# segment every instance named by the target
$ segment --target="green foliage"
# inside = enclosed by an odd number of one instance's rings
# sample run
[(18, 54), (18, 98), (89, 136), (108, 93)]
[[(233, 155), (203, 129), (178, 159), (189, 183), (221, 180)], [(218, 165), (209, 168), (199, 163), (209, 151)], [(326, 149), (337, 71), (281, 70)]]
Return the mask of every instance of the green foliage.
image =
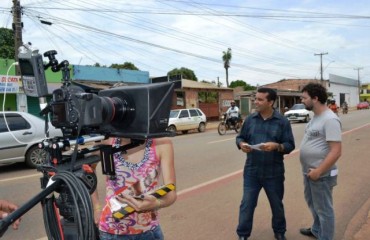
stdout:
[(213, 79), (213, 81), (202, 80), (201, 82), (205, 83), (212, 84), (216, 85), (216, 83)]
[(193, 80), (194, 81), (198, 81), (198, 80), (194, 72), (191, 70), (187, 68), (181, 67), (180, 69), (176, 68), (172, 70), (167, 73), (168, 76), (181, 75), (183, 79)]
[(244, 87), (244, 91), (255, 90), (257, 89), (257, 87), (249, 85), (248, 83), (247, 86)]
[(133, 63), (129, 62), (124, 62), (124, 64), (113, 64), (109, 67), (112, 68), (122, 69), (133, 70), (139, 70)]
[(13, 30), (5, 28), (0, 28), (0, 58), (9, 59), (14, 59), (15, 57), (14, 34)]
[(229, 49), (227, 51), (223, 51), (223, 54), (222, 59), (224, 63), (224, 68), (226, 69), (230, 67), (230, 62), (232, 58), (232, 52), (231, 48), (227, 48)]
[(232, 81), (230, 84), (230, 88), (234, 88), (240, 86), (242, 86), (244, 90), (245, 91), (252, 90), (256, 90), (256, 87), (254, 86), (252, 86), (246, 83), (245, 81), (241, 80), (235, 80), (237, 81)]
[(199, 92), (198, 95), (199, 101), (205, 103), (217, 103), (218, 101), (218, 93), (216, 92), (210, 92), (206, 91), (208, 92)]
[(229, 83), (228, 70), (230, 67), (230, 62), (232, 58), (232, 52), (231, 48), (227, 48), (229, 49), (225, 52), (224, 50), (223, 53), (222, 59), (223, 61), (226, 74), (226, 83), (227, 87), (229, 87)]

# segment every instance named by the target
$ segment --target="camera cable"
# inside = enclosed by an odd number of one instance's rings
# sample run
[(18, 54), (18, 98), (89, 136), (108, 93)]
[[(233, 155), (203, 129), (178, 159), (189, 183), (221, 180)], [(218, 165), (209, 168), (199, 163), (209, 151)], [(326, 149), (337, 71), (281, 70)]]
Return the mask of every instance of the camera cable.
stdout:
[[(49, 239), (64, 239), (61, 227), (60, 226), (59, 217), (55, 208), (55, 204), (60, 207), (69, 207), (72, 211), (73, 217), (66, 220), (74, 222), (77, 227), (78, 239), (95, 239), (94, 223), (93, 218), (93, 210), (90, 195), (88, 190), (81, 180), (78, 179), (76, 175), (68, 171), (60, 171), (53, 177), (53, 181), (57, 181), (60, 180), (61, 187), (61, 191), (58, 199), (51, 197), (45, 201), (44, 208), (44, 218), (45, 226)], [(72, 202), (74, 206), (67, 206), (71, 204)], [(63, 211), (60, 211), (60, 212), (63, 217)]]

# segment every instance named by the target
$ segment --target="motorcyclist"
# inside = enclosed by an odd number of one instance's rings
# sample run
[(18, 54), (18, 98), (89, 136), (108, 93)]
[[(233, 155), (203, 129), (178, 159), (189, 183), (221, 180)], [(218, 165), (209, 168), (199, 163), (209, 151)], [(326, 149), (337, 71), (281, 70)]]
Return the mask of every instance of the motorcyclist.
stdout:
[(236, 106), (235, 101), (231, 101), (230, 103), (231, 105), (227, 111), (226, 113), (228, 117), (226, 124), (227, 122), (227, 124), (231, 123), (231, 125), (235, 126), (236, 122), (238, 121), (240, 112), (238, 107)]
[(336, 114), (338, 115), (338, 106), (336, 105), (336, 101), (334, 100), (332, 100), (328, 107)]

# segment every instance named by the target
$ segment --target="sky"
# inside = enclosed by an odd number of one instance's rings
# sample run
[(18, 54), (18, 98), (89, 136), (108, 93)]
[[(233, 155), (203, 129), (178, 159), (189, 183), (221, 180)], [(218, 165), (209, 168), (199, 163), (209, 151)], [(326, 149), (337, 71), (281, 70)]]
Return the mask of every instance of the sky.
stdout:
[[(232, 55), (229, 71), (229, 83), (236, 80), (242, 80), (253, 86), (263, 85), (285, 79), (321, 79), (320, 65), (322, 60), (323, 78), (328, 79), (330, 74), (356, 79), (370, 83), (370, 1), (366, 0), (349, 1), (345, 0), (230, 0), (226, 1), (212, 0), (71, 0), (21, 0), (23, 28), (22, 35), (24, 43), (31, 42), (33, 47), (39, 49), (41, 54), (51, 49), (58, 52), (56, 57), (59, 61), (68, 60), (70, 64), (91, 65), (96, 63), (107, 66), (116, 63), (132, 62), (142, 71), (148, 71), (151, 77), (166, 76), (171, 69), (184, 67), (193, 70), (199, 81), (219, 81), (226, 87), (226, 76), (222, 56), (224, 51), (231, 47)], [(0, 0), (0, 27), (11, 28), (13, 19), (11, 14), (12, 0)], [(52, 23), (51, 25), (42, 24), (41, 21)]]

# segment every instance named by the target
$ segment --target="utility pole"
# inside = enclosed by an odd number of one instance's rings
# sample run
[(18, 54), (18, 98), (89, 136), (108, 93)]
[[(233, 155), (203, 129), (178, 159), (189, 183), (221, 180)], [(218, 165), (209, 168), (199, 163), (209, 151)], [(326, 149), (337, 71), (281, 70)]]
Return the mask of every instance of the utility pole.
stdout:
[[(13, 23), (12, 25), (14, 33), (14, 37), (15, 57), (15, 61), (18, 62), (18, 50), (21, 45), (22, 47), (23, 42), (22, 41), (22, 32), (23, 24), (21, 18), (21, 11), (20, 0), (13, 0), (13, 6), (12, 10), (13, 16)], [(20, 75), (21, 74), (20, 71), (19, 66), (16, 66), (16, 75)]]
[(360, 70), (364, 69), (362, 68), (364, 67), (357, 67), (359, 68), (354, 68), (354, 70), (357, 70), (358, 76), (358, 86), (359, 98), (359, 102), (360, 100), (361, 89), (360, 78)]
[(325, 53), (313, 54), (316, 56), (318, 56), (319, 54), (320, 58), (320, 66), (321, 80), (321, 84), (323, 84), (323, 70), (322, 57), (323, 55), (327, 55), (329, 53), (327, 52)]

